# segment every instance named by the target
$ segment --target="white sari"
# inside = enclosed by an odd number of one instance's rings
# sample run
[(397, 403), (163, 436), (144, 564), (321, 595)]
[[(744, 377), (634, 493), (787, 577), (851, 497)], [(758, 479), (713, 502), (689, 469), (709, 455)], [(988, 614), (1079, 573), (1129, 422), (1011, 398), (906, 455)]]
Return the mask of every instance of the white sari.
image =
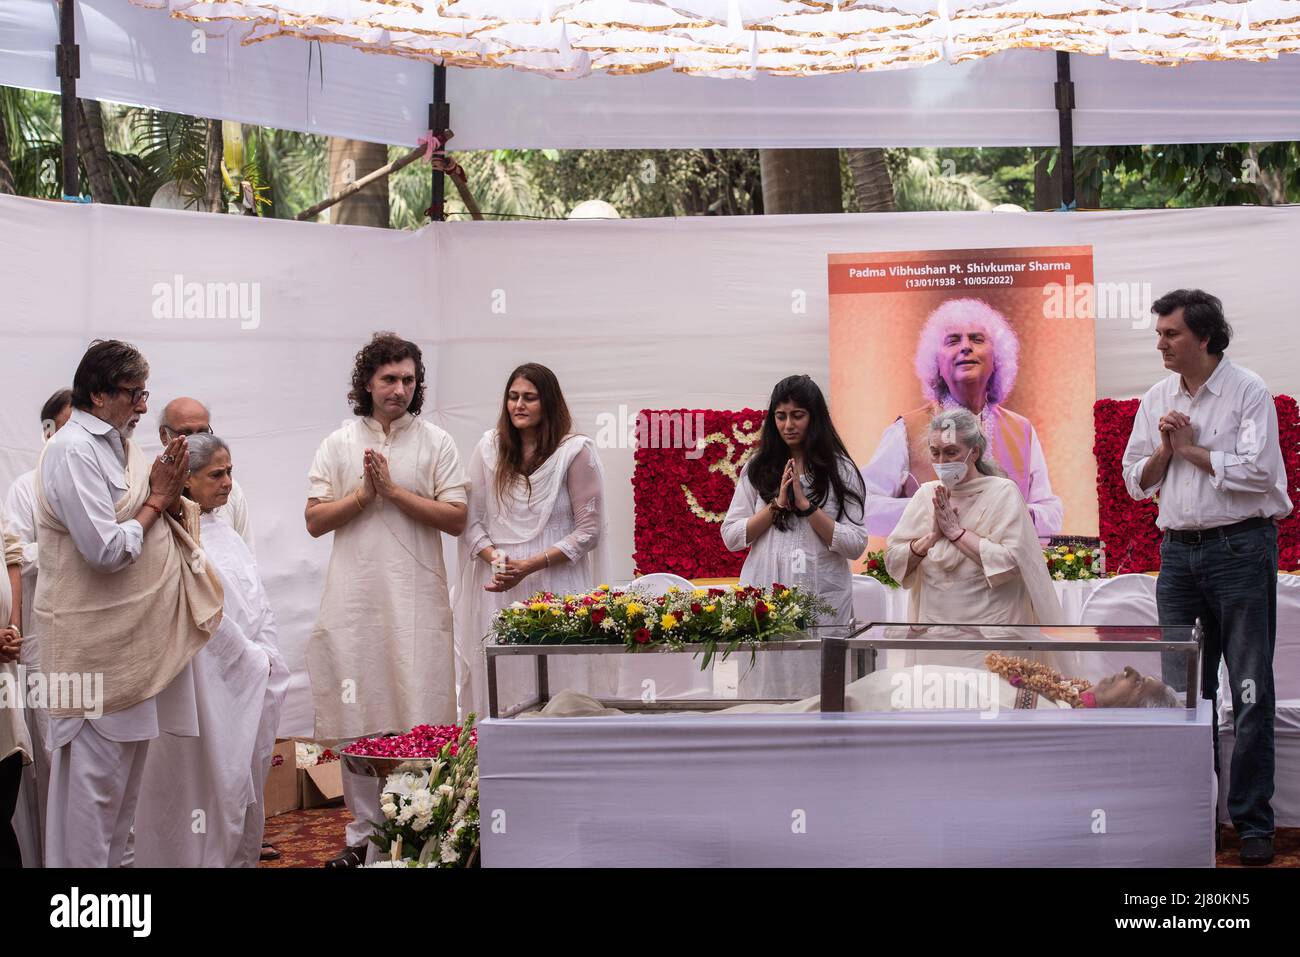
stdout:
[(290, 672), (279, 653), (275, 619), (252, 556), (244, 540), (228, 523), (208, 513), (201, 520), (201, 554), (216, 572), (224, 591), (223, 624), (193, 659), (196, 704), (199, 712), (199, 737), (160, 736), (149, 748), (137, 809), (136, 866), (217, 867), (256, 867), (260, 852), (264, 820), (263, 792)]
[[(468, 526), (459, 543), (460, 572), (454, 598), (457, 639), (459, 709), (462, 720), (471, 710), (483, 718), (488, 715), (485, 645), (490, 639), (492, 617), (500, 609), (542, 590), (559, 595), (582, 593), (608, 582), (609, 568), (603, 496), (604, 472), (591, 438), (571, 434), (529, 478), (530, 489), (519, 479), (499, 501), (496, 490), (497, 436), (495, 428), (484, 433), (469, 461), (471, 489)], [(548, 657), (549, 688), (554, 691), (570, 687), (598, 695), (613, 694), (612, 666), (592, 667), (593, 656)], [(491, 565), (478, 556), (489, 545), (512, 559), (524, 559), (555, 546), (570, 559), (530, 575), (508, 592), (485, 591), (493, 576)], [(536, 659), (529, 656), (504, 660), (498, 664), (499, 705), (501, 712), (534, 696)], [(592, 686), (596, 675), (601, 675), (599, 686)]]
[[(1064, 624), (1064, 616), (1047, 570), (1035, 526), (1017, 485), (1007, 478), (979, 475), (957, 485), (950, 495), (961, 525), (981, 538), (979, 564), (973, 561), (946, 539), (940, 539), (909, 574), (910, 544), (930, 533), (934, 523), (934, 494), (938, 481), (923, 483), (909, 502), (886, 546), (886, 569), (909, 593), (909, 621), (923, 623), (990, 625)], [(904, 663), (982, 667), (986, 652), (932, 651), (907, 656)], [(973, 638), (969, 632), (942, 634), (932, 629), (926, 637)], [(1029, 632), (1008, 630), (1002, 635), (1012, 638), (1030, 638)], [(1058, 662), (1042, 653), (1028, 656), (1054, 665)]]

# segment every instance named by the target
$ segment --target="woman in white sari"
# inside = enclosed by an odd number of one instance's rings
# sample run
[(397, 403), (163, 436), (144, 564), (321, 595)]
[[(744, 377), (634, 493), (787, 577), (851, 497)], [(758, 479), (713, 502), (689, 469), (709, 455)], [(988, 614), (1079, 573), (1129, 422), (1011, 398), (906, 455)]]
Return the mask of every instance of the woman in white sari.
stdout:
[[(816, 383), (805, 374), (783, 378), (772, 392), (757, 451), (742, 473), (721, 530), (724, 545), (733, 552), (748, 548), (739, 583), (769, 589), (774, 583), (801, 587), (822, 597), (833, 609), (818, 625), (840, 627), (836, 634), (845, 634), (853, 620), (851, 561), (859, 557), (868, 544), (864, 520), (864, 483), (833, 424), (825, 398)], [(751, 670), (747, 657), (741, 666), (740, 696), (750, 698), (797, 698), (816, 693), (820, 687), (820, 654), (816, 652), (760, 652)]]
[[(929, 451), (938, 480), (920, 485), (886, 544), (886, 568), (909, 592), (909, 621), (960, 625), (1063, 624), (1063, 613), (1046, 568), (1034, 523), (1018, 487), (987, 457), (988, 444), (977, 417), (961, 408), (940, 412), (930, 423)], [(986, 652), (923, 652), (906, 664), (931, 663), (980, 667)], [(947, 635), (931, 629), (926, 637), (976, 638), (965, 630)], [(1023, 637), (1023, 633), (1007, 631), (1005, 637)]]
[[(572, 432), (571, 416), (554, 372), (539, 364), (526, 362), (508, 376), (497, 426), (483, 434), (469, 461), (471, 492), (467, 530), (460, 542), (460, 577), (455, 599), (460, 714), (462, 718), (471, 711), (486, 716), (488, 704), (484, 647), (496, 611), (542, 590), (558, 595), (584, 593), (607, 581), (609, 570), (604, 547), (603, 470), (592, 439)], [(571, 687), (597, 695), (611, 694), (610, 666), (591, 668), (591, 655), (548, 659), (549, 686), (553, 690)], [(534, 658), (506, 660), (498, 666), (499, 707), (502, 712), (535, 696)], [(594, 686), (593, 675), (603, 676)]]
[(237, 531), (212, 513), (227, 503), (232, 485), (233, 466), (228, 446), (213, 434), (196, 434), (188, 438), (190, 476), (184, 494), (201, 507), (200, 550), (191, 561), (203, 561), (216, 571), (224, 593), (222, 624), (193, 659), (196, 703), (199, 717), (199, 737), (162, 736), (150, 745), (137, 811), (136, 866), (255, 867), (261, 852), (265, 808), (261, 800), (290, 673), (279, 652), (275, 619), (251, 553)]

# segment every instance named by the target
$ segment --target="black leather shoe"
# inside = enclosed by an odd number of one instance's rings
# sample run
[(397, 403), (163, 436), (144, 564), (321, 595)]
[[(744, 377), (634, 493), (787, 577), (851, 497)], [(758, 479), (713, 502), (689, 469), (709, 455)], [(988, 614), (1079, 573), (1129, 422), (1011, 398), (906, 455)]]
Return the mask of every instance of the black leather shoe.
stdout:
[(328, 868), (353, 868), (362, 866), (365, 861), (367, 850), (367, 845), (363, 845), (347, 847), (337, 856), (328, 860), (322, 867)]
[(1262, 866), (1270, 864), (1274, 858), (1274, 845), (1272, 837), (1250, 837), (1242, 839), (1240, 854), (1240, 863), (1245, 866)]

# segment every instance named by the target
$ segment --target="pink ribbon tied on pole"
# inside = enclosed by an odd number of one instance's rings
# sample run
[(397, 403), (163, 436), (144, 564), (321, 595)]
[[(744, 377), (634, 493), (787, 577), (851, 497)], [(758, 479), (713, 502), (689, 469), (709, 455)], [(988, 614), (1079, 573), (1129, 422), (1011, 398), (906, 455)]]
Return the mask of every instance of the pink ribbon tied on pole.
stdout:
[(424, 162), (431, 162), (435, 153), (443, 149), (443, 141), (437, 136), (435, 136), (432, 130), (428, 130), (418, 138), (417, 145), (425, 145), (425, 152), (423, 158)]

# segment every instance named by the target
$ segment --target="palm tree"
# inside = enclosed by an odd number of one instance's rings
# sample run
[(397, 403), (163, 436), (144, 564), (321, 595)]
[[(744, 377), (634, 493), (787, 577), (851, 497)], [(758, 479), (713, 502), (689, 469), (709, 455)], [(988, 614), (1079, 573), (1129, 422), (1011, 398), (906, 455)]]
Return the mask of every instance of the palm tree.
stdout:
[(839, 151), (834, 149), (775, 149), (759, 150), (764, 214), (803, 213), (843, 213), (843, 202), (840, 184), (840, 162)]
[(848, 166), (859, 211), (864, 212), (894, 211), (896, 207), (894, 186), (890, 172), (885, 149), (877, 148), (850, 148), (845, 150)]
[[(330, 194), (336, 194), (346, 186), (388, 163), (388, 146), (351, 139), (330, 138), (328, 149)], [(329, 222), (387, 228), (389, 224), (389, 194), (387, 178), (382, 178), (368, 186), (329, 209)]]

